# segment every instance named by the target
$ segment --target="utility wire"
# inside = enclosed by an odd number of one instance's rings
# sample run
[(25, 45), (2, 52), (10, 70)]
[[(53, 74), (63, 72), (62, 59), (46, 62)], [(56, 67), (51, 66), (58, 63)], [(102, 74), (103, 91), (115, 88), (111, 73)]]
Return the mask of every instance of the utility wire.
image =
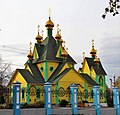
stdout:
[(22, 52), (16, 51), (5, 49), (0, 49), (0, 50), (12, 52), (22, 54), (26, 55), (27, 54)]
[(27, 52), (28, 52), (28, 50), (17, 48), (4, 45), (0, 45), (1, 47), (8, 48), (16, 50), (24, 51), (23, 50)]

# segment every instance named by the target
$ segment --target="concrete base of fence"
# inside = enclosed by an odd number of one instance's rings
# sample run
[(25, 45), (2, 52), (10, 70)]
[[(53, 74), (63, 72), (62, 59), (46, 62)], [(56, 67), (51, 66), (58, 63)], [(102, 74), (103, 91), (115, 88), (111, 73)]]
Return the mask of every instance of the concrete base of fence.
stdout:
[[(45, 115), (45, 108), (36, 108), (38, 109), (34, 108), (30, 108), (32, 109), (21, 109), (21, 115)], [(56, 107), (58, 108), (52, 109), (52, 115), (72, 115), (72, 109), (70, 108)], [(78, 112), (79, 114), (88, 115), (95, 115), (95, 111), (94, 108), (90, 108), (80, 107), (78, 108)], [(101, 108), (101, 115), (116, 115), (116, 109), (114, 108)], [(13, 115), (13, 109), (1, 109), (0, 111), (0, 115)]]

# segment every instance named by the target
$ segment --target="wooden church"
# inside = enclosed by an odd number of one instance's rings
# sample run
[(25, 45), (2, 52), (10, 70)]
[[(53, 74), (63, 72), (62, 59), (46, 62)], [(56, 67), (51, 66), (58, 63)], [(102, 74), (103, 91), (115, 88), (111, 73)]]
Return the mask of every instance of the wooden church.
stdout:
[[(53, 96), (52, 97), (52, 103), (55, 104), (59, 104), (61, 100), (65, 99), (66, 101), (70, 101), (70, 98), (68, 93), (65, 92), (69, 92), (69, 88), (71, 84), (77, 84), (78, 86), (78, 90), (79, 94), (78, 95), (78, 102), (87, 101), (90, 103), (94, 102), (93, 101), (93, 95), (92, 87), (94, 86), (98, 86), (99, 84), (102, 94), (101, 92), (101, 97), (100, 101), (104, 103), (106, 102), (106, 100), (105, 95), (103, 95), (106, 89), (106, 81), (105, 77), (106, 73), (102, 66), (102, 65), (99, 58), (98, 59), (96, 55), (96, 51), (94, 48), (94, 44), (92, 45), (92, 49), (90, 53), (92, 57), (84, 57), (82, 64), (82, 68), (81, 68), (77, 71), (74, 67), (76, 63), (74, 59), (70, 56), (67, 50), (67, 48), (65, 48), (64, 42), (60, 33), (60, 30), (58, 26), (57, 31), (57, 33), (55, 37), (54, 37), (52, 33), (54, 25), (52, 21), (50, 15), (49, 18), (45, 25), (45, 26), (47, 30), (47, 35), (45, 39), (41, 36), (39, 30), (39, 25), (38, 28), (38, 34), (35, 39), (36, 39), (33, 50), (30, 47), (30, 51), (28, 55), (27, 54), (28, 60), (25, 64), (25, 68), (23, 69), (16, 69), (8, 85), (10, 87), (12, 87), (12, 84), (17, 81), (21, 82), (21, 103), (25, 103), (32, 104), (37, 102), (38, 101), (44, 101), (44, 93), (43, 91), (44, 87), (44, 83), (49, 82), (52, 84), (52, 92)], [(11, 96), (12, 98), (12, 93)]]

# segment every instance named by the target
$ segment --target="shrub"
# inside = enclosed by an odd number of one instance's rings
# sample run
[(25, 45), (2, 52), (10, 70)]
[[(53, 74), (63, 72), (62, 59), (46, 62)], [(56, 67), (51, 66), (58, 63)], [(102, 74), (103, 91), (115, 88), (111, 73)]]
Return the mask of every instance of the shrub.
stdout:
[(66, 107), (68, 105), (68, 101), (67, 101), (64, 99), (60, 101), (60, 106), (62, 107)]
[(27, 104), (29, 103), (23, 103), (22, 105), (21, 103), (21, 108), (28, 108), (31, 107)]
[(43, 101), (39, 101), (33, 104), (29, 104), (27, 103), (21, 104), (21, 108), (44, 108), (44, 102)]
[(13, 104), (11, 103), (9, 104), (7, 104), (7, 108), (9, 109), (13, 109)]

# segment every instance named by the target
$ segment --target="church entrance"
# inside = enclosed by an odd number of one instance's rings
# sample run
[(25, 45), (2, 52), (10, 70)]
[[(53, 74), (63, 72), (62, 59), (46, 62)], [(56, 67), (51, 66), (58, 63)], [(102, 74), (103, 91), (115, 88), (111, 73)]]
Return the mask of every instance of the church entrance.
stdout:
[(36, 102), (36, 87), (35, 86), (31, 86), (30, 91), (30, 103), (33, 104)]

